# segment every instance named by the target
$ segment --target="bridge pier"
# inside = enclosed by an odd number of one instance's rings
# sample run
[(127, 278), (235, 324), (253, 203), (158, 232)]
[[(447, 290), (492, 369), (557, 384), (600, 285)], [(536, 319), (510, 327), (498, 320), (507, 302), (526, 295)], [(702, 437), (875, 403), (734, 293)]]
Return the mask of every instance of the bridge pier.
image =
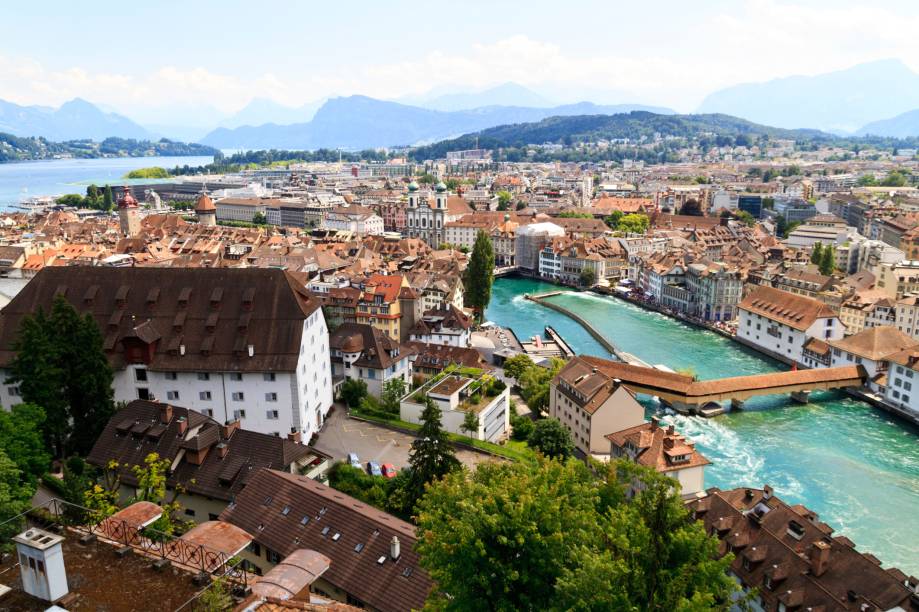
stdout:
[(734, 398), (731, 401), (731, 407), (732, 411), (735, 410), (739, 411), (744, 409), (745, 405), (745, 401)]
[(694, 414), (698, 407), (699, 406), (678, 401), (672, 401), (674, 402), (669, 402), (669, 406), (677, 412), (685, 415), (690, 414)]
[(809, 400), (810, 391), (806, 390), (789, 393), (792, 401), (802, 404), (808, 404)]

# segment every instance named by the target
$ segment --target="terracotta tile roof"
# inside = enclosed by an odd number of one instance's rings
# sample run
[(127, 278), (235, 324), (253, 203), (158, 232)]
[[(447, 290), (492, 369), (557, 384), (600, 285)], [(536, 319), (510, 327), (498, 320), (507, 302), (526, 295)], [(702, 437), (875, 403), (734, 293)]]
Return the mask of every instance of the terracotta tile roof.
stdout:
[(790, 608), (833, 611), (856, 610), (919, 610), (919, 601), (905, 582), (919, 583), (895, 568), (883, 569), (876, 557), (856, 551), (850, 539), (840, 536), (832, 537), (833, 529), (820, 521), (817, 515), (803, 506), (790, 506), (769, 491), (739, 488), (727, 491), (712, 489), (704, 499), (690, 502), (688, 506), (704, 524), (707, 532), (716, 534), (721, 541), (720, 553), (726, 553), (730, 544), (734, 556), (730, 569), (746, 587), (756, 587), (765, 602), (765, 609), (774, 609), (779, 601)]
[[(398, 612), (422, 608), (432, 584), (427, 574), (419, 565), (415, 550), (416, 534), (412, 525), (311, 479), (273, 470), (261, 470), (250, 481), (249, 485), (236, 499), (235, 505), (226, 509), (220, 518), (254, 534), (258, 542), (285, 557), (301, 547), (315, 550), (332, 560), (330, 566), (323, 579), (374, 609), (384, 612)], [(399, 537), (401, 554), (395, 562), (390, 556), (390, 544), (393, 537)]]
[(609, 434), (605, 436), (615, 447), (630, 453), (635, 452), (635, 461), (643, 466), (651, 467), (660, 472), (667, 472), (707, 465), (712, 463), (694, 448), (694, 443), (686, 441), (683, 436), (675, 432), (673, 427), (662, 428), (655, 420), (630, 428)]
[(831, 318), (837, 316), (828, 305), (818, 300), (784, 291), (763, 285), (759, 285), (738, 304), (738, 308), (754, 313), (801, 331), (806, 330), (819, 318)]
[(827, 341), (831, 346), (858, 356), (875, 361), (906, 349), (919, 347), (919, 341), (891, 326), (878, 326), (865, 329), (858, 333), (839, 340)]
[[(348, 323), (343, 323), (330, 335), (329, 347), (347, 353), (360, 353), (360, 357), (353, 362), (355, 366), (376, 369), (388, 368), (411, 353), (410, 347), (403, 347), (400, 343), (388, 337), (383, 331), (368, 324)], [(340, 362), (340, 358), (332, 358)]]

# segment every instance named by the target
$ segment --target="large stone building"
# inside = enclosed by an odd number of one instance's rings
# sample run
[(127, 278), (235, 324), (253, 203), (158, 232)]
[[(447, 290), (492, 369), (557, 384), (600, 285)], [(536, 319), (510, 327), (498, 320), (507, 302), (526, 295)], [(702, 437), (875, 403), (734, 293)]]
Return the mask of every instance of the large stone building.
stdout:
[[(157, 399), (198, 411), (221, 422), (239, 420), (245, 429), (282, 436), (294, 430), (307, 440), (320, 429), (333, 400), (327, 328), (319, 302), (289, 273), (274, 269), (151, 268), (74, 267), (44, 268), (0, 313), (0, 375), (7, 377), (6, 369), (15, 354), (13, 349), (22, 319), (41, 308), (48, 312), (55, 297), (61, 294), (81, 313), (93, 316), (103, 337), (103, 348), (114, 369), (114, 400)], [(22, 400), (10, 394), (15, 388), (3, 385), (0, 390), (1, 405), (10, 406)]]

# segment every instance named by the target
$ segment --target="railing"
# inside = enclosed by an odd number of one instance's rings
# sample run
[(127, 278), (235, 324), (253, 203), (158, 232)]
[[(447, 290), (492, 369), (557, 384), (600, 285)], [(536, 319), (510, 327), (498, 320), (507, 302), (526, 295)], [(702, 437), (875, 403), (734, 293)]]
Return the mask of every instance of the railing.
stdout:
[(206, 573), (219, 578), (223, 578), (243, 588), (247, 586), (248, 576), (242, 565), (242, 560), (201, 544), (192, 543), (175, 536), (147, 527), (138, 529), (123, 520), (110, 517), (98, 520), (98, 512), (57, 498), (53, 498), (43, 504), (4, 522), (21, 521), (23, 530), (28, 524), (44, 528), (56, 526), (86, 535), (92, 535), (118, 545), (126, 546), (149, 558), (163, 559), (184, 569)]

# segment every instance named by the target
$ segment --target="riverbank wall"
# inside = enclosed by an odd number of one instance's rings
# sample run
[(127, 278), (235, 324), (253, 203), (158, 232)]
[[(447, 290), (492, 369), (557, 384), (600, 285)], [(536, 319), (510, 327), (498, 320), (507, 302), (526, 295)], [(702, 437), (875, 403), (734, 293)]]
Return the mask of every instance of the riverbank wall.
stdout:
[(591, 292), (607, 297), (613, 297), (651, 311), (670, 317), (697, 328), (708, 330), (728, 338), (735, 338), (730, 332), (715, 326), (681, 314), (652, 303), (651, 303), (626, 295), (619, 294), (608, 288), (596, 286), (590, 289)]

